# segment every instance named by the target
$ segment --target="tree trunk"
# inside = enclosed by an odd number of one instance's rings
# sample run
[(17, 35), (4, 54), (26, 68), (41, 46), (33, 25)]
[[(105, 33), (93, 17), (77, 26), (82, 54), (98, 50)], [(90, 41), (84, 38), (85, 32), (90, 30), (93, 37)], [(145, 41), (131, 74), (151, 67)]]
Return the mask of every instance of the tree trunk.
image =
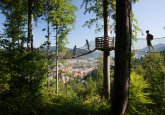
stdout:
[(48, 88), (50, 85), (49, 72), (49, 55), (50, 41), (50, 31), (49, 22), (50, 24), (49, 15), (49, 3), (47, 0), (47, 19), (48, 17), (47, 22), (47, 36), (48, 34), (47, 41), (47, 59), (48, 63), (47, 66), (48, 64), (47, 68), (47, 72), (48, 84)]
[(20, 46), (20, 42), (21, 32), (21, 28), (20, 30), (21, 26), (20, 28), (21, 22), (18, 18), (18, 23), (17, 27), (18, 29), (18, 36), (17, 37), (18, 43)]
[(32, 50), (33, 48), (33, 44), (32, 31), (32, 24), (33, 14), (33, 10), (34, 0), (28, 0), (28, 47), (27, 45), (28, 49), (28, 50)]
[(116, 0), (116, 37), (115, 56), (115, 64), (114, 83), (114, 87), (112, 97), (112, 114), (115, 115), (122, 115), (126, 114), (128, 104), (129, 90), (130, 69), (131, 48), (131, 33), (130, 18), (131, 4), (131, 0)]
[(58, 25), (56, 25), (56, 93), (58, 96), (58, 86), (59, 82), (58, 84), (59, 79), (58, 74)]
[[(104, 91), (104, 95), (106, 99), (110, 99), (110, 65), (109, 54), (109, 50), (106, 50), (106, 48), (103, 52), (103, 74), (104, 78), (103, 81)], [(108, 31), (109, 27), (108, 29), (109, 25), (108, 27), (109, 23), (108, 8), (108, 0), (103, 0), (103, 9), (104, 25), (104, 47), (106, 43), (108, 40), (106, 39), (110, 39), (108, 37)]]

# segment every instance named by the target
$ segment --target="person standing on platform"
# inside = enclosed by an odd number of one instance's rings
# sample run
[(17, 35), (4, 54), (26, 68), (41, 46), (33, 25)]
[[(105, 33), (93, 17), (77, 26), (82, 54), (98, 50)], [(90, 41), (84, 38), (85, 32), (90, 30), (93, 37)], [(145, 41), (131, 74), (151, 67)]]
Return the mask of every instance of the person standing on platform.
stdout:
[(90, 45), (87, 39), (86, 40), (86, 44), (84, 45), (87, 45), (87, 48), (90, 52)]
[(146, 31), (147, 37), (146, 35), (147, 45), (149, 49), (149, 53), (150, 51), (150, 46), (153, 50), (154, 52), (154, 47), (153, 47), (151, 42), (153, 39), (153, 35), (149, 33), (149, 30)]
[(73, 49), (73, 55), (74, 57), (77, 53), (76, 49), (77, 51), (76, 44)]

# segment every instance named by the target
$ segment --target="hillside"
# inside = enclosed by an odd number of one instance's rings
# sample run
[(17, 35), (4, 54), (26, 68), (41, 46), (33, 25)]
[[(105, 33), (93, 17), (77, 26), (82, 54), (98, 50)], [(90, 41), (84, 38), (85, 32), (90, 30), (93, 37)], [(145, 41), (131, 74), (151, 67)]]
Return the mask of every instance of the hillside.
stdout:
[[(83, 59), (92, 58), (97, 59), (99, 57), (100, 53), (99, 51), (95, 51), (93, 52), (83, 56), (78, 57), (77, 59)], [(59, 52), (59, 55), (62, 55), (60, 57), (66, 58), (70, 58), (74, 57), (73, 54), (73, 49), (69, 48), (66, 48), (66, 53), (62, 52)], [(85, 45), (84, 48), (82, 47), (76, 49), (76, 53), (75, 57), (80, 55), (85, 54), (89, 52), (86, 48), (85, 50)], [(53, 53), (55, 52), (56, 48), (54, 45), (52, 48), (51, 46), (49, 51)], [(41, 49), (45, 52), (47, 51), (47, 48), (45, 48)], [(91, 49), (94, 50), (94, 47)]]
[[(146, 48), (140, 49), (140, 51), (136, 51), (135, 53), (136, 53), (136, 57), (140, 57), (146, 55), (149, 50), (148, 50), (148, 47), (145, 47)], [(165, 44), (158, 44), (153, 46), (154, 47), (154, 50), (156, 52), (164, 51), (165, 50)], [(140, 52), (141, 51), (141, 52)]]
[[(93, 52), (83, 56), (77, 58), (79, 59), (83, 59), (92, 58), (97, 59), (101, 53), (101, 51), (97, 51), (97, 50)], [(139, 49), (138, 51), (135, 51), (135, 55), (137, 58), (142, 56), (146, 55), (148, 51), (148, 47), (144, 47), (146, 48)], [(81, 47), (76, 49), (76, 56), (78, 56), (82, 54), (84, 54), (90, 51), (87, 50), (87, 46), (86, 45)], [(156, 52), (164, 51), (165, 49), (165, 44), (158, 44), (153, 46)], [(65, 55), (62, 56), (65, 58), (69, 58), (73, 57), (73, 49), (69, 48), (67, 48), (67, 50), (65, 54)], [(96, 42), (92, 41), (90, 43), (90, 50), (93, 50), (95, 47), (95, 43)], [(50, 50), (51, 52), (55, 52), (55, 46), (51, 47), (50, 46)], [(113, 57), (115, 56), (115, 52), (113, 51), (111, 51), (110, 56)], [(46, 48), (44, 48), (43, 51), (46, 51)]]

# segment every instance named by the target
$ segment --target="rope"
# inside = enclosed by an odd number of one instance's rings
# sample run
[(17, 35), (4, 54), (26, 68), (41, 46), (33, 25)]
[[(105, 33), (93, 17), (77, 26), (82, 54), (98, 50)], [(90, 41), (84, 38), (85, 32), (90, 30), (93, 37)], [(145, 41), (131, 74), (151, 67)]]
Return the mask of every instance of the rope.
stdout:
[[(91, 53), (97, 50), (95, 49), (92, 50), (86, 53), (81, 54), (76, 56), (70, 57), (64, 57), (58, 59), (72, 59), (80, 57)], [(149, 51), (137, 49), (131, 51), (134, 51), (146, 53), (160, 53), (162, 51), (150, 51), (152, 52)]]
[(80, 57), (91, 53), (97, 50), (95, 49), (94, 49), (90, 51), (86, 53), (85, 53), (75, 56), (71, 57), (67, 57), (59, 58), (60, 59), (72, 59)]
[(80, 57), (91, 53), (95, 51), (97, 49), (94, 49), (90, 51), (89, 52), (78, 55), (73, 57), (74, 58)]
[[(137, 38), (137, 40), (146, 40), (146, 38)], [(160, 37), (162, 38), (153, 38), (153, 40), (156, 39), (165, 39), (165, 37)]]
[(134, 50), (131, 51), (134, 51), (146, 53), (150, 52), (148, 51), (138, 49)]
[(134, 51), (146, 53), (160, 53), (162, 51), (150, 51), (152, 52), (149, 51), (137, 49), (131, 51)]
[[(72, 59), (80, 57), (91, 53), (97, 50), (96, 48), (94, 49), (89, 51), (85, 53), (79, 54), (75, 56), (71, 55), (73, 56), (65, 57), (65, 56), (58, 59)], [(145, 50), (137, 49), (133, 49), (135, 50), (131, 50), (133, 51), (147, 53), (158, 53), (161, 51), (152, 51), (152, 52)], [(138, 40), (147, 40), (144, 38), (138, 38)], [(162, 38), (153, 38), (156, 39), (164, 39), (165, 37), (160, 37)], [(81, 47), (79, 48), (75, 48), (78, 49), (83, 49)], [(85, 43), (84, 47), (86, 45)], [(115, 50), (115, 49), (114, 48), (114, 50)]]

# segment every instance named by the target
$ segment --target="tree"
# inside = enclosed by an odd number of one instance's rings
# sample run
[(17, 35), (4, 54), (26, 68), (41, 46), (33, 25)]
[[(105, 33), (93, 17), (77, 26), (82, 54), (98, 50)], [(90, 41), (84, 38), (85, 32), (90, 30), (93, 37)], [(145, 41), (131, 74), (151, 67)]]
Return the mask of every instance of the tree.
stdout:
[[(109, 49), (106, 48), (107, 41), (109, 41), (109, 35), (108, 35), (110, 27), (109, 29), (109, 14), (110, 6), (113, 2), (110, 2), (110, 4), (108, 0), (100, 0), (94, 1), (96, 0), (87, 1), (89, 0), (84, 0), (82, 6), (84, 5), (85, 6), (85, 10), (84, 14), (92, 12), (96, 14), (96, 18), (92, 19), (91, 18), (88, 22), (87, 20), (85, 24), (86, 25), (90, 28), (94, 23), (96, 23), (97, 31), (100, 31), (103, 27), (104, 29), (104, 35), (103, 39), (104, 37), (105, 49), (103, 51), (104, 58), (103, 59), (103, 65), (104, 63), (103, 70), (104, 79), (103, 77), (104, 92), (104, 95), (106, 99), (110, 99), (110, 75), (109, 58)], [(103, 19), (103, 25), (101, 21), (101, 25), (100, 23), (100, 19), (102, 22)]]
[[(103, 16), (103, 7), (102, 7), (104, 2), (103, 1), (105, 0), (83, 0), (83, 2), (82, 6), (86, 7), (85, 8), (84, 14), (90, 13), (94, 13), (96, 16), (93, 18), (86, 21), (84, 25), (85, 26), (89, 27), (89, 28), (95, 24), (96, 24), (96, 30), (97, 32), (102, 30), (103, 28), (103, 22), (102, 24)], [(111, 24), (109, 29), (107, 30), (110, 31), (114, 31), (115, 33), (116, 29), (114, 29), (114, 28), (116, 24), (116, 0), (108, 0), (108, 12), (107, 12), (111, 19), (115, 21), (112, 23)], [(133, 31), (131, 33), (134, 38), (136, 37), (138, 29), (139, 30), (140, 30), (138, 26), (137, 27), (137, 22), (136, 17), (135, 19), (132, 11), (130, 11), (132, 15), (130, 15), (132, 20), (129, 21), (133, 23), (132, 25), (133, 29)], [(132, 0), (133, 3), (137, 2), (139, 0)], [(103, 89), (107, 89), (106, 87)], [(105, 55), (104, 57), (106, 57)]]
[(131, 1), (129, 0), (116, 0), (116, 34), (115, 59), (115, 63), (114, 82), (114, 87), (112, 97), (112, 114), (119, 115), (123, 115), (127, 112), (129, 89), (130, 70), (131, 46), (131, 38), (132, 38), (131, 34), (132, 32), (130, 22), (131, 24), (130, 20), (131, 16), (130, 17), (131, 7)]
[[(109, 62), (110, 64), (109, 59), (109, 51), (108, 49), (104, 49), (103, 54), (103, 66), (104, 64), (103, 69), (103, 74), (104, 78), (103, 81), (104, 91), (104, 95), (106, 99), (110, 99), (110, 66)], [(108, 35), (109, 37), (108, 33), (109, 29), (108, 31), (109, 27), (109, 19), (108, 12), (109, 8), (108, 10), (109, 5), (108, 4), (108, 0), (104, 0), (103, 3), (103, 10), (104, 26), (104, 48), (106, 47), (107, 41), (109, 41)]]
[(12, 42), (7, 42), (1, 41), (0, 47), (5, 46), (0, 52), (0, 68), (4, 68), (0, 70), (0, 98), (0, 102), (1, 114), (19, 114), (17, 113), (23, 114), (27, 114), (28, 110), (27, 111), (28, 107), (33, 108), (34, 103), (37, 103), (38, 97), (41, 96), (40, 92), (44, 85), (45, 85), (44, 81), (45, 81), (46, 66), (45, 59), (42, 55), (35, 53), (31, 52), (27, 53), (26, 50), (21, 47), (17, 48), (11, 49), (10, 44), (12, 44)]
[[(43, 1), (45, 0), (40, 0), (36, 1), (32, 0), (18, 0), (14, 1), (10, 0), (2, 0), (0, 3), (0, 7), (2, 11), (2, 12), (6, 17), (6, 22), (4, 24), (5, 28), (6, 26), (6, 31), (8, 36), (6, 37), (12, 38), (16, 37), (18, 40), (18, 44), (20, 39), (20, 37), (22, 42), (25, 42), (25, 39), (27, 38), (23, 37), (27, 34), (23, 33), (23, 32), (27, 31), (25, 29), (27, 25), (28, 27), (28, 41), (27, 39), (28, 44), (27, 46), (29, 50), (31, 46), (32, 50), (33, 48), (33, 43), (32, 26), (32, 20), (35, 19), (33, 20), (37, 21), (38, 17), (42, 16), (43, 12)], [(9, 33), (10, 31), (10, 35)], [(14, 25), (16, 26), (13, 26)]]
[(160, 53), (152, 53), (150, 54), (145, 57), (144, 57), (143, 61), (142, 66), (145, 72), (144, 74), (144, 78), (151, 84), (150, 87), (149, 92), (151, 92), (151, 96), (150, 96), (152, 100), (155, 103), (151, 105), (150, 104), (150, 109), (152, 109), (155, 113), (159, 114), (163, 111), (165, 110), (165, 104), (164, 106), (165, 102), (165, 85), (164, 87), (165, 81), (165, 63), (163, 57)]
[(32, 25), (33, 15), (34, 1), (35, 0), (28, 0), (28, 49), (31, 49), (32, 51), (33, 47), (33, 39), (32, 36), (33, 38), (32, 31)]
[[(73, 25), (75, 21), (75, 17), (76, 17), (74, 13), (76, 9), (77, 9), (75, 5), (72, 4), (72, 0), (54, 0), (56, 1), (52, 1), (53, 7), (55, 7), (55, 9), (52, 9), (50, 13), (50, 18), (51, 16), (50, 21), (52, 22), (52, 26), (55, 27), (56, 33), (55, 31), (56, 35), (55, 34), (56, 42), (56, 92), (58, 95), (58, 51), (60, 47), (60, 46), (65, 45), (66, 36), (67, 36), (71, 29), (71, 28)], [(60, 41), (61, 41), (60, 43), (62, 44), (59, 44), (59, 40)], [(58, 39), (60, 38), (60, 40)]]
[[(88, 26), (86, 27), (91, 28), (94, 24), (96, 27), (96, 32), (101, 32), (99, 31), (103, 30), (103, 0), (83, 0), (83, 2), (81, 6), (82, 8), (84, 5), (85, 9), (84, 14), (88, 14), (87, 13), (91, 14), (91, 13), (95, 14), (95, 17), (90, 19), (85, 22), (84, 26)], [(115, 11), (115, 0), (107, 0), (108, 2), (108, 16), (110, 16), (110, 18), (114, 19), (115, 15), (114, 17)], [(112, 27), (113, 24), (112, 23), (110, 27)]]
[[(44, 3), (45, 0), (36, 0), (38, 1), (32, 0), (28, 0), (27, 5), (28, 3), (28, 9), (27, 7), (28, 11), (28, 47), (27, 45), (28, 49), (30, 49), (32, 51), (34, 46), (33, 45), (33, 36), (32, 31), (33, 23), (32, 25), (33, 18), (36, 22), (38, 18), (42, 16), (44, 11), (43, 12), (44, 7), (43, 9)], [(26, 1), (25, 2), (26, 4)]]
[[(20, 0), (16, 2), (10, 1), (6, 1), (2, 0), (0, 3), (0, 8), (2, 12), (6, 18), (6, 20), (3, 25), (4, 25), (4, 30), (3, 34), (4, 36), (2, 37), (7, 38), (11, 38), (11, 40), (14, 44), (16, 43), (23, 46), (24, 43), (26, 38), (25, 33), (26, 18), (25, 16), (26, 12), (25, 11), (25, 7), (23, 7), (22, 2), (24, 1), (20, 1)], [(20, 43), (21, 40), (21, 44)], [(14, 25), (16, 26), (13, 26)]]
[(146, 81), (142, 75), (136, 73), (134, 69), (131, 73), (130, 80), (130, 89), (129, 98), (128, 113), (131, 114), (152, 114), (149, 111), (148, 105), (153, 103), (150, 98), (151, 97), (149, 97), (151, 93), (146, 91), (150, 88), (150, 84), (147, 80)]

